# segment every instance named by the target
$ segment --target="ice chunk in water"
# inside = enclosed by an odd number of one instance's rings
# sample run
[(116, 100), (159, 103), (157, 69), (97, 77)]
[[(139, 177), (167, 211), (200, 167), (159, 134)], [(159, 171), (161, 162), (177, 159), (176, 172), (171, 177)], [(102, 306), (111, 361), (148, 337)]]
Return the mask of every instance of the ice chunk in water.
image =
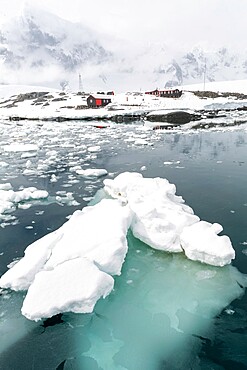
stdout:
[(169, 183), (166, 179), (156, 178), (143, 178), (141, 174), (135, 173), (122, 173), (113, 180), (108, 179), (104, 180), (105, 187), (105, 191), (115, 198), (126, 199), (134, 214), (133, 220), (131, 226), (134, 235), (141, 240), (150, 246), (156, 249), (172, 252), (182, 252), (179, 236), (184, 227), (199, 221), (199, 217), (193, 214), (193, 210), (189, 207), (185, 205), (183, 199), (175, 195), (176, 191), (175, 185)]
[(221, 236), (218, 235), (223, 229), (221, 225), (216, 223), (212, 224), (208, 222), (204, 221), (200, 221), (190, 226), (184, 228), (181, 235), (181, 243), (184, 249), (186, 255), (189, 259), (194, 260), (201, 261), (201, 262), (216, 266), (223, 266), (231, 263), (231, 260), (235, 258), (235, 252), (233, 248), (229, 237), (225, 235)]
[[(110, 275), (120, 275), (123, 263), (128, 249), (126, 237), (129, 226), (132, 230), (134, 236), (154, 248), (159, 250), (173, 252), (180, 252), (184, 249), (186, 256), (191, 259), (217, 266), (223, 266), (230, 263), (235, 255), (229, 237), (216, 235), (223, 230), (221, 225), (200, 221), (189, 206), (185, 205), (183, 199), (176, 195), (176, 187), (164, 179), (158, 178), (152, 179), (143, 177), (137, 173), (123, 173), (114, 180), (105, 179), (105, 192), (116, 199), (102, 199), (97, 205), (85, 207), (82, 211), (76, 211), (72, 216), (69, 221), (57, 230), (34, 243), (26, 249), (25, 256), (5, 274), (0, 278), (0, 286), (17, 290), (28, 289), (27, 297), (22, 312), (28, 317), (35, 320), (65, 311), (82, 312), (90, 312), (99, 298), (108, 294), (110, 290), (109, 283), (113, 284)], [(91, 279), (91, 270), (95, 272), (95, 276), (101, 275), (107, 284), (102, 286), (99, 279), (94, 281), (93, 293), (94, 299), (89, 295), (89, 301), (85, 300), (86, 294), (83, 287), (78, 286), (78, 296), (73, 291), (73, 279), (76, 288), (79, 279)], [(59, 298), (57, 307), (54, 298), (55, 291)], [(69, 275), (68, 282), (63, 280), (63, 276)], [(42, 302), (38, 301), (39, 291), (42, 297)], [(126, 280), (132, 283), (133, 279)], [(37, 307), (35, 301), (40, 303)], [(110, 276), (105, 277), (104, 273)]]
[(70, 311), (74, 312), (87, 313), (92, 312), (95, 305), (99, 298), (107, 296), (113, 288), (114, 284), (113, 278), (109, 275), (101, 271), (90, 261), (85, 258), (76, 258), (60, 264), (51, 270), (44, 270), (36, 274), (34, 281), (29, 289), (26, 297), (24, 300), (22, 308), (22, 314), (28, 318), (36, 321), (43, 317), (50, 317), (58, 313)]
[[(29, 318), (36, 320), (45, 317), (49, 317), (59, 312), (69, 311), (78, 312), (90, 312), (98, 299), (102, 296), (106, 296), (113, 287), (113, 279), (110, 275), (119, 275), (127, 252), (127, 244), (126, 235), (132, 218), (132, 214), (128, 206), (123, 207), (117, 200), (105, 199), (96, 205), (86, 207), (81, 211), (76, 211), (67, 223), (57, 230), (45, 236), (29, 246), (25, 252), (25, 256), (0, 278), (0, 286), (17, 290), (29, 289), (22, 313)], [(86, 286), (91, 287), (89, 294), (81, 281), (86, 281)], [(56, 304), (56, 296), (60, 298)], [(41, 301), (36, 297), (43, 297)], [(78, 288), (78, 296), (75, 295)], [(96, 275), (93, 279), (91, 275)]]

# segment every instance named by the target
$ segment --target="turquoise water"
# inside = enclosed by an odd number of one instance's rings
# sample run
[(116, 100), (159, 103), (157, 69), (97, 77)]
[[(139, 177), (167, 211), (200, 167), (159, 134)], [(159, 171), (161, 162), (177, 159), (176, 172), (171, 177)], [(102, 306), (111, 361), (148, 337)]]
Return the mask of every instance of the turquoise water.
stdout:
[[(78, 153), (78, 148), (59, 147), (59, 141), (76, 141), (80, 131), (80, 145), (88, 144), (87, 129), (81, 129), (77, 123), (70, 126), (60, 126), (60, 134), (56, 131), (58, 141), (55, 148), (59, 154), (57, 162), (46, 170), (47, 178), (37, 175), (27, 178), (18, 172), (24, 162), (13, 154), (6, 159), (11, 166), (0, 171), (3, 180), (15, 172), (14, 183), (46, 189), (51, 194), (61, 190), (71, 174), (69, 170), (69, 160), (80, 161), (89, 168), (105, 168), (116, 175), (124, 171), (137, 171), (148, 177), (164, 177), (176, 185), (177, 191), (202, 219), (223, 224), (224, 231), (231, 239), (236, 252), (236, 258), (232, 265), (220, 269), (187, 260), (183, 255), (173, 255), (155, 251), (128, 234), (129, 251), (120, 277), (116, 277), (114, 291), (104, 300), (98, 301), (93, 314), (83, 315), (67, 313), (57, 318), (57, 324), (47, 325), (43, 322), (33, 323), (21, 316), (20, 311), (24, 293), (4, 292), (0, 299), (0, 332), (2, 339), (0, 345), (0, 369), (79, 369), (88, 370), (101, 369), (108, 370), (219, 369), (247, 369), (246, 345), (247, 329), (247, 298), (243, 287), (246, 283), (247, 263), (247, 175), (247, 132), (243, 130), (224, 132), (200, 132), (188, 133), (143, 132), (152, 146), (134, 146), (124, 139), (143, 133), (138, 126), (118, 126), (115, 130), (93, 131), (92, 143), (102, 146), (96, 157), (85, 158), (85, 152)], [(0, 273), (4, 272), (8, 263), (22, 254), (27, 245), (48, 232), (59, 227), (74, 210), (86, 205), (85, 197), (96, 193), (102, 186), (103, 179), (93, 180), (80, 179), (78, 183), (73, 184), (69, 189), (80, 204), (77, 208), (55, 204), (36, 205), (26, 210), (16, 210), (15, 214), (19, 221), (18, 225), (10, 225), (0, 230), (1, 240)], [(50, 172), (60, 176), (59, 182), (51, 184), (48, 180)], [(42, 133), (52, 147), (53, 141), (49, 142), (51, 131)], [(33, 221), (34, 229), (26, 229)], [(32, 161), (42, 160), (42, 154)]]

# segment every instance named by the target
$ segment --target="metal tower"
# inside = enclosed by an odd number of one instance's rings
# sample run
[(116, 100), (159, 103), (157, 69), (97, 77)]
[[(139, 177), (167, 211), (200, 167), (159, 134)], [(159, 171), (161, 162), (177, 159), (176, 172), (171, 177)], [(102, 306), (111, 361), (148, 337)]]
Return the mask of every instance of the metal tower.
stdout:
[(82, 81), (81, 74), (79, 74), (79, 91), (82, 91)]

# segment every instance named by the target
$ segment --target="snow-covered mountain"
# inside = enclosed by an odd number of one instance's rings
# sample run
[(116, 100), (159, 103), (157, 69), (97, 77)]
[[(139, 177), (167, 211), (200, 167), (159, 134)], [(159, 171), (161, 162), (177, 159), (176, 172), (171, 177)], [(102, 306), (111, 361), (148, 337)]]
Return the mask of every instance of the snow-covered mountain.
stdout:
[(178, 53), (170, 63), (166, 64), (157, 71), (163, 74), (170, 77), (166, 82), (166, 86), (182, 85), (185, 84), (198, 83), (203, 81), (208, 82), (239, 79), (244, 79), (247, 75), (247, 53), (240, 55), (231, 52), (231, 51), (224, 47), (214, 51), (209, 52), (205, 51), (200, 47), (196, 47), (186, 53)]
[(247, 78), (247, 50), (238, 55), (225, 47), (209, 52), (198, 46), (186, 51), (183, 47), (161, 43), (130, 49), (111, 35), (113, 42), (109, 44), (109, 35), (106, 44), (103, 36), (96, 30), (91, 30), (78, 23), (73, 23), (62, 19), (55, 15), (29, 4), (25, 6), (21, 15), (3, 26), (0, 31), (0, 62), (2, 73), (0, 77), (0, 83), (22, 83), (51, 85), (58, 88), (61, 80), (67, 80), (73, 89), (78, 88), (78, 74), (82, 72), (83, 88), (87, 90), (102, 88), (124, 90), (161, 88), (198, 83)]
[[(60, 78), (66, 78), (66, 72), (75, 72), (81, 65), (90, 64), (97, 65), (111, 60), (111, 53), (104, 49), (101, 44), (97, 41), (97, 34), (80, 24), (67, 21), (62, 19), (35, 6), (29, 4), (24, 7), (21, 15), (17, 18), (2, 26), (0, 33), (0, 60), (2, 65), (5, 70), (12, 70), (18, 77), (19, 71), (25, 71), (25, 76), (32, 75), (41, 70), (51, 70), (51, 66), (65, 72)], [(1, 76), (5, 83), (8, 82)]]

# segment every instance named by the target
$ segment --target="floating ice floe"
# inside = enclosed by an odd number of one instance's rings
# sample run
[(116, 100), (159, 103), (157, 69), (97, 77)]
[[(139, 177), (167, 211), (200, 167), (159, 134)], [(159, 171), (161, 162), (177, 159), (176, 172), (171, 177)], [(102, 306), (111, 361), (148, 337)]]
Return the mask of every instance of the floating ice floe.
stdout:
[(58, 181), (57, 178), (58, 177), (54, 174), (52, 174), (50, 180), (50, 182), (54, 182), (53, 183)]
[(40, 148), (37, 145), (33, 144), (18, 144), (12, 143), (14, 144), (5, 145), (3, 148), (5, 152), (23, 152), (36, 151)]
[(85, 177), (100, 177), (108, 174), (107, 170), (103, 169), (87, 169), (85, 170), (81, 169), (77, 169), (76, 172), (79, 175)]
[(14, 208), (19, 203), (25, 201), (44, 199), (48, 197), (48, 192), (44, 190), (38, 190), (37, 188), (33, 187), (29, 187), (22, 190), (16, 191), (13, 190), (11, 184), (9, 183), (5, 183), (7, 184), (1, 184), (0, 187), (0, 215)]
[(73, 194), (74, 193), (68, 192), (57, 192), (57, 194), (55, 198), (57, 202), (61, 205), (65, 205), (65, 204), (69, 206), (76, 206), (80, 204), (74, 199)]
[(104, 181), (105, 186), (104, 190), (114, 198), (118, 198), (129, 205), (133, 213), (133, 219), (131, 225), (132, 232), (136, 237), (155, 249), (171, 252), (180, 252), (184, 251), (187, 257), (193, 260), (216, 266), (223, 266), (230, 263), (235, 257), (235, 252), (228, 236), (217, 236), (223, 229), (221, 225), (202, 221), (195, 215), (193, 211), (189, 206), (184, 204), (182, 197), (176, 195), (176, 187), (165, 179), (157, 178), (143, 178), (141, 174), (137, 173), (124, 173), (117, 176), (114, 180), (106, 179)]
[(199, 217), (194, 214), (192, 209), (186, 205), (181, 197), (175, 195), (176, 189), (175, 185), (169, 183), (168, 180), (159, 178), (143, 178), (141, 174), (137, 173), (122, 173), (113, 180), (109, 179), (104, 180), (105, 185), (104, 189), (108, 194), (114, 198), (121, 199), (123, 203), (128, 203), (134, 214), (131, 226), (134, 236), (141, 240), (153, 248), (171, 252), (182, 252), (182, 249), (179, 237), (184, 227), (199, 221)]
[[(92, 312), (95, 305), (99, 298), (106, 296), (113, 290), (114, 280), (110, 275), (99, 270), (88, 258), (78, 257), (64, 262), (63, 264), (57, 265), (55, 269), (41, 271), (36, 275), (34, 283), (30, 287), (27, 295), (24, 301), (22, 309), (22, 314), (33, 321), (45, 315), (52, 316), (61, 312), (71, 311), (75, 312), (84, 313)], [(47, 291), (47, 284), (48, 280), (50, 285)]]
[(93, 147), (89, 147), (86, 149), (90, 152), (95, 153), (93, 152), (98, 152), (102, 149), (101, 148), (100, 146), (91, 146)]
[(221, 225), (217, 223), (212, 224), (208, 222), (204, 221), (200, 221), (192, 225), (184, 228), (180, 237), (181, 243), (186, 255), (189, 259), (194, 260), (200, 261), (212, 265), (219, 266), (223, 266), (227, 264), (230, 264), (232, 259), (236, 256), (232, 247), (231, 242), (229, 237), (225, 235), (219, 236), (218, 234), (224, 229)]
[(8, 167), (9, 165), (9, 164), (3, 161), (0, 161), (0, 168), (2, 167), (5, 168), (3, 167)]
[(153, 145), (151, 144), (150, 143), (150, 142), (144, 139), (140, 138), (139, 138), (135, 140), (134, 143), (136, 145)]
[(22, 309), (22, 313), (31, 320), (38, 320), (42, 318), (49, 317), (57, 313), (70, 311), (84, 313), (92, 311), (98, 299), (107, 296), (113, 288), (113, 275), (120, 275), (127, 251), (127, 232), (130, 227), (133, 235), (153, 248), (169, 252), (184, 252), (188, 258), (216, 266), (223, 266), (230, 263), (235, 256), (230, 240), (227, 236), (217, 236), (222, 230), (221, 225), (200, 221), (199, 217), (195, 215), (190, 207), (184, 204), (182, 197), (176, 195), (176, 187), (165, 179), (157, 178), (144, 178), (140, 173), (130, 173), (126, 172), (113, 179), (104, 179), (104, 191), (100, 194), (110, 199), (102, 199), (97, 205), (84, 207), (82, 211), (76, 211), (66, 223), (57, 230), (43, 237), (27, 247), (24, 257), (4, 274), (0, 280), (0, 287), (16, 290), (28, 290)]
[[(113, 280), (111, 275), (119, 275), (127, 252), (127, 243), (126, 236), (131, 220), (131, 212), (128, 206), (124, 207), (117, 200), (105, 199), (96, 205), (86, 207), (81, 211), (76, 211), (69, 220), (62, 227), (40, 239), (27, 247), (24, 257), (1, 277), (0, 286), (17, 290), (28, 290), (23, 306), (23, 314), (34, 321), (44, 317), (49, 317), (59, 312), (69, 311), (78, 312), (92, 312), (94, 306), (98, 299), (109, 294), (113, 287)], [(45, 296), (44, 301), (38, 308), (35, 303), (40, 295), (40, 288)]]

